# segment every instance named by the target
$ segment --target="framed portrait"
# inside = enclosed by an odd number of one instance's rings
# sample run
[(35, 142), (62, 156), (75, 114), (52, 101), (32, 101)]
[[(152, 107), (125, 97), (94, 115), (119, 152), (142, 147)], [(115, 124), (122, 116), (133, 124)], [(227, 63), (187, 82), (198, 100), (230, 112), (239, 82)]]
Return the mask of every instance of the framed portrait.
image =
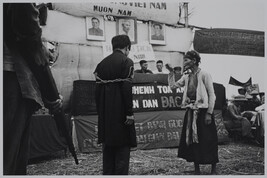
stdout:
[(87, 40), (91, 40), (104, 41), (105, 39), (105, 29), (104, 20), (103, 16), (95, 16), (91, 17), (86, 17), (86, 32)]
[(151, 21), (149, 21), (149, 41), (151, 44), (155, 44), (166, 45), (166, 31), (165, 24), (160, 23)]
[(133, 45), (137, 43), (137, 22), (136, 18), (124, 17), (118, 17), (116, 23), (116, 29), (117, 35), (125, 34), (128, 35)]

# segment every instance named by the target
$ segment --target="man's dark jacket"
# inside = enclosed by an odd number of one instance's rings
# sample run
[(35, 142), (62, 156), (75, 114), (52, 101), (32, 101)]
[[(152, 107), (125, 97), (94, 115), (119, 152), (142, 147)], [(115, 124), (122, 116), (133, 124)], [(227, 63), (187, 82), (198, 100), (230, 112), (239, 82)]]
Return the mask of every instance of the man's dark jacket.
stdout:
[(137, 145), (136, 140), (136, 135), (135, 128), (134, 124), (128, 126), (124, 124), (127, 115), (133, 115), (132, 106), (132, 87), (133, 65), (133, 61), (125, 56), (121, 51), (115, 50), (112, 54), (103, 59), (97, 66), (95, 72), (97, 76), (96, 95), (96, 102), (98, 117), (98, 143), (103, 143), (108, 146), (129, 146), (134, 147)]

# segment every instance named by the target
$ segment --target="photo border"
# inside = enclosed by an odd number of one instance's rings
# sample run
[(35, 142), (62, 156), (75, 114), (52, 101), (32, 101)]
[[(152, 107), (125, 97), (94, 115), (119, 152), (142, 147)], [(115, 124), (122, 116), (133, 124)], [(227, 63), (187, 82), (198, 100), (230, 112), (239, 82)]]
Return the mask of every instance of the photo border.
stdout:
[(133, 27), (134, 31), (133, 34), (134, 36), (132, 40), (131, 38), (131, 43), (134, 44), (138, 43), (137, 42), (137, 19), (134, 17), (117, 17), (116, 20), (116, 34), (119, 35), (120, 29), (121, 28), (120, 23), (121, 25), (120, 21), (123, 20), (128, 20), (126, 19), (133, 20), (134, 22), (134, 29)]
[[(85, 18), (86, 26), (86, 38), (87, 40), (100, 41), (105, 41), (105, 21), (103, 16), (88, 16)], [(95, 17), (99, 19), (100, 21), (100, 26), (99, 26), (103, 31), (103, 36), (90, 35), (89, 32), (89, 28), (93, 27), (92, 26), (91, 23), (91, 19), (94, 17)]]
[[(149, 34), (148, 32), (149, 36), (149, 43), (152, 44), (162, 45), (166, 45), (166, 28), (165, 24), (157, 22), (151, 21), (149, 21), (149, 26), (148, 30), (149, 28)], [(152, 38), (151, 38), (153, 34), (152, 31), (153, 27), (151, 27), (155, 24), (159, 24), (162, 25), (162, 29), (164, 38), (164, 40), (152, 40)]]

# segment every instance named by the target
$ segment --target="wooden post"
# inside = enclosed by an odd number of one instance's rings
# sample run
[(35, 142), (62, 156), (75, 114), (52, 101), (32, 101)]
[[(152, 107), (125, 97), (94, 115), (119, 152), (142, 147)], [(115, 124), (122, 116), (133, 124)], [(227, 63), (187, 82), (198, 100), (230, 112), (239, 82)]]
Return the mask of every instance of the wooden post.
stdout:
[(185, 2), (184, 5), (185, 19), (185, 28), (188, 28), (188, 2)]

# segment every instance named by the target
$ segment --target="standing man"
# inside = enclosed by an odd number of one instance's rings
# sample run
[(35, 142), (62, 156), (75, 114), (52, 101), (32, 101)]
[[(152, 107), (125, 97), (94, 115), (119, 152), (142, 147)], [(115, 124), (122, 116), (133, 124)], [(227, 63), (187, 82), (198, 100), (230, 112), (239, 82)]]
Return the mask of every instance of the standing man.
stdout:
[(98, 143), (102, 143), (103, 147), (103, 175), (128, 175), (130, 152), (130, 147), (137, 147), (136, 134), (132, 106), (132, 92), (133, 66), (133, 61), (127, 57), (131, 48), (131, 43), (129, 37), (126, 35), (119, 35), (112, 38), (113, 53), (102, 60), (97, 66), (94, 73), (96, 77), (96, 102), (98, 117)]
[(146, 62), (146, 60), (142, 60), (139, 62), (141, 69), (138, 69), (133, 72), (137, 73), (152, 74), (154, 73), (150, 70), (146, 68), (148, 68), (147, 60)]
[(204, 71), (199, 68), (200, 58), (199, 54), (193, 50), (187, 52), (184, 57), (184, 70), (190, 70), (191, 72), (182, 76), (179, 80), (175, 82), (174, 69), (168, 65), (166, 66), (170, 73), (168, 77), (168, 81), (169, 85), (172, 89), (177, 88), (184, 87), (184, 90), (182, 103), (182, 107), (186, 108), (186, 112), (185, 114), (179, 147), (178, 153), (178, 157), (183, 158), (189, 162), (194, 162), (195, 170), (195, 174), (198, 175), (200, 174), (200, 169), (199, 164), (212, 164), (211, 174), (216, 174), (216, 164), (219, 160), (218, 159), (218, 142), (217, 133), (213, 111), (215, 103), (216, 98), (213, 86), (213, 82), (210, 74)]
[(102, 36), (103, 36), (103, 30), (99, 28), (100, 22), (100, 20), (98, 18), (94, 17), (92, 17), (91, 22), (92, 24), (92, 28), (89, 28), (89, 35)]
[(169, 72), (163, 69), (163, 61), (162, 60), (158, 60), (156, 63), (156, 67), (157, 69), (153, 71), (153, 74), (166, 74)]
[(62, 99), (48, 103), (41, 92), (42, 90), (39, 86), (36, 78), (32, 70), (29, 66), (35, 65), (41, 68), (44, 66), (48, 65), (48, 52), (42, 44), (41, 38), (42, 32), (39, 24), (38, 11), (34, 5), (30, 3), (3, 3), (3, 35), (4, 39), (3, 46), (3, 124), (3, 175), (26, 175), (27, 171), (27, 166), (29, 154), (29, 146), (31, 118), (32, 114), (44, 104), (48, 108), (54, 113), (62, 109)]

